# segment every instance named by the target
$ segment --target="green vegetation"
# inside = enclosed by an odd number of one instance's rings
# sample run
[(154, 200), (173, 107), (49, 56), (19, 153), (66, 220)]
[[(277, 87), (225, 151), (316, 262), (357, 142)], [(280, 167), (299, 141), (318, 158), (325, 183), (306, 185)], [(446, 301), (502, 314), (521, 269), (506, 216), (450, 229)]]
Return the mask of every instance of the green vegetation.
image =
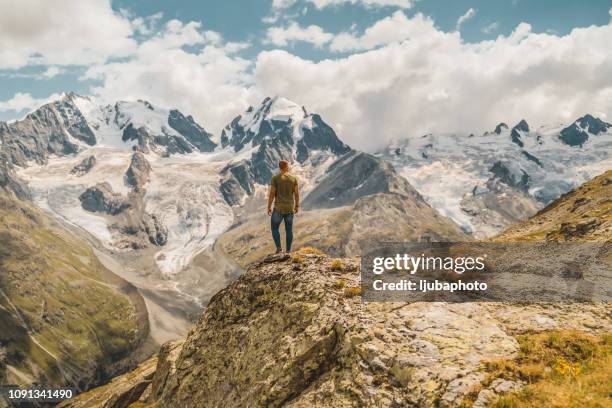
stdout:
[(330, 269), (332, 271), (340, 271), (344, 270), (344, 264), (341, 259), (335, 259), (331, 262)]
[(55, 385), (98, 382), (106, 377), (112, 364), (125, 357), (139, 345), (142, 337), (146, 332), (146, 323), (140, 320), (136, 309), (127, 296), (121, 292), (127, 290), (124, 282), (113, 276), (100, 263), (90, 248), (72, 237), (65, 231), (50, 224), (43, 214), (26, 203), (0, 192), (0, 328), (0, 348), (5, 348), (5, 363), (15, 369), (7, 373), (8, 381), (26, 384), (32, 380)]
[(612, 334), (596, 336), (576, 331), (550, 331), (546, 332), (524, 334), (516, 337), (521, 347), (517, 359), (492, 361), (486, 364), (489, 382), (496, 378), (519, 380), (527, 384), (521, 391), (505, 395), (493, 402), (492, 407), (500, 408), (539, 407), (612, 407), (612, 398), (610, 384), (612, 384)]

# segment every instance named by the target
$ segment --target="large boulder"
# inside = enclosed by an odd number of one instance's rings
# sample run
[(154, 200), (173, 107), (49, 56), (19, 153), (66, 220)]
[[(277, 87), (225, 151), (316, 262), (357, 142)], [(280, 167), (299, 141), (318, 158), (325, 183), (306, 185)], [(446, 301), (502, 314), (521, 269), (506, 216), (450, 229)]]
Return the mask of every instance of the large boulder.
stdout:
[(85, 190), (79, 197), (82, 207), (86, 210), (92, 212), (100, 212), (112, 215), (117, 215), (130, 207), (130, 203), (126, 201), (122, 195), (113, 192), (111, 185), (107, 182), (99, 183)]

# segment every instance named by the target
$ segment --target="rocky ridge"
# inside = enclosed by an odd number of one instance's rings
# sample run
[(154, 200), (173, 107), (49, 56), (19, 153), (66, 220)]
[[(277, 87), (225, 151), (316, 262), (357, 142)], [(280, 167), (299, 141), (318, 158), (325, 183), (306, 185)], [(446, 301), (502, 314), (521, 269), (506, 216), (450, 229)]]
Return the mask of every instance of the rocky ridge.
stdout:
[[(501, 378), (489, 378), (484, 368), (486, 361), (513, 357), (518, 351), (518, 344), (513, 336), (519, 333), (564, 327), (591, 332), (604, 332), (612, 327), (610, 319), (601, 319), (601, 308), (594, 305), (568, 305), (553, 310), (543, 306), (514, 306), (490, 303), (445, 304), (441, 303), (362, 303), (359, 294), (359, 278), (357, 259), (335, 260), (306, 249), (294, 257), (272, 257), (251, 266), (243, 276), (213, 297), (203, 316), (171, 360), (163, 349), (155, 375), (132, 373), (114, 380), (114, 386), (96, 390), (65, 405), (69, 407), (116, 407), (106, 402), (117, 396), (113, 389), (141, 390), (132, 394), (132, 401), (150, 407), (203, 406), (333, 407), (456, 406), (467, 400), (481, 407), (500, 394), (520, 388), (522, 384)], [(85, 405), (95, 399), (99, 404)]]
[(532, 218), (509, 228), (493, 239), (495, 240), (514, 241), (603, 241), (610, 242), (612, 238), (612, 187), (612, 170), (608, 170), (574, 190), (565, 194), (541, 210)]

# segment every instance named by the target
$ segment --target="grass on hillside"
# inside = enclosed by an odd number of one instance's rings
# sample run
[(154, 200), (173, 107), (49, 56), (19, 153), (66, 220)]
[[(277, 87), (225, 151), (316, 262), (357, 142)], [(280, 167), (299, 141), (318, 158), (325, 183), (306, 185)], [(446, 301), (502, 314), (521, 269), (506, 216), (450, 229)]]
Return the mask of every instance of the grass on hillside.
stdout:
[(486, 383), (500, 377), (511, 380), (519, 380), (527, 384), (522, 390), (502, 396), (492, 403), (491, 407), (498, 408), (547, 407), (594, 407), (612, 407), (612, 333), (596, 336), (576, 331), (559, 330), (537, 333), (530, 333), (516, 336), (521, 348), (517, 359), (489, 361), (486, 365), (488, 375)]
[(51, 384), (62, 385), (70, 377), (83, 371), (98, 375), (103, 374), (95, 368), (101, 368), (129, 353), (139, 341), (139, 328), (135, 309), (128, 299), (102, 277), (103, 267), (88, 246), (49, 225), (42, 214), (28, 205), (9, 196), (0, 193), (0, 288), (5, 296), (0, 296), (0, 326), (8, 329), (0, 332), (0, 345), (5, 345), (8, 363), (27, 374)]

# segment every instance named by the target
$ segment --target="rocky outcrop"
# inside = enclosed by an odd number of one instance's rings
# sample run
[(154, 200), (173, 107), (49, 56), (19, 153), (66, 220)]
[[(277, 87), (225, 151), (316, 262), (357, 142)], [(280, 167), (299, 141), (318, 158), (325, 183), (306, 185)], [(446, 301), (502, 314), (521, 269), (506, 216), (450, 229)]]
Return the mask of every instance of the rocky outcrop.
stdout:
[(470, 217), (476, 231), (472, 231), (473, 237), (479, 239), (494, 235), (508, 226), (522, 221), (527, 217), (533, 216), (542, 206), (538, 201), (526, 194), (523, 189), (514, 188), (496, 177), (492, 177), (484, 183), (477, 184), (470, 192), (465, 194), (460, 203), (462, 211)]
[(71, 173), (77, 176), (82, 176), (88, 173), (95, 166), (96, 162), (96, 158), (92, 155), (87, 157), (80, 162), (80, 163), (76, 165), (72, 168)]
[(155, 214), (143, 213), (142, 223), (144, 230), (149, 238), (150, 243), (157, 246), (162, 246), (167, 243), (168, 235), (168, 230), (159, 217)]
[(113, 192), (111, 185), (107, 182), (99, 183), (85, 190), (79, 197), (82, 206), (85, 210), (93, 212), (100, 212), (112, 215), (117, 215), (130, 207), (130, 203), (126, 201), (122, 195)]
[(494, 132), (499, 135), (503, 131), (508, 129), (508, 125), (502, 122), (495, 127)]
[(125, 175), (126, 184), (131, 187), (136, 191), (142, 191), (150, 178), (151, 167), (149, 163), (142, 152), (134, 152), (132, 155), (130, 165)]
[(29, 197), (29, 191), (25, 182), (19, 179), (14, 170), (14, 167), (8, 158), (8, 155), (0, 148), (0, 190), (5, 189), (3, 190), (9, 191), (15, 194), (20, 198), (25, 198)]
[[(236, 281), (213, 297), (202, 317), (187, 337), (175, 360), (167, 350), (162, 350), (150, 389), (134, 399), (144, 405), (160, 407), (240, 407), (244, 406), (289, 407), (397, 407), (401, 406), (448, 407), (476, 401), (482, 404), (524, 385), (486, 372), (486, 362), (514, 358), (520, 346), (512, 335), (550, 327), (544, 321), (559, 327), (565, 326), (604, 332), (611, 327), (609, 320), (600, 320), (601, 307), (576, 305), (551, 309), (544, 306), (513, 306), (491, 303), (363, 303), (360, 298), (360, 284), (357, 259), (331, 259), (309, 248), (291, 256), (271, 256), (253, 265)], [(80, 407), (82, 399), (78, 397), (69, 406)], [(106, 393), (108, 388), (91, 392)]]
[(511, 227), (495, 238), (496, 240), (523, 241), (610, 241), (612, 236), (612, 212), (610, 208), (610, 197), (612, 197), (612, 169), (577, 188), (561, 196), (541, 210), (532, 218), (524, 222)]
[(158, 355), (142, 363), (134, 370), (124, 375), (116, 377), (108, 384), (92, 391), (81, 394), (75, 399), (59, 404), (57, 408), (125, 408), (137, 404), (141, 407), (150, 405), (146, 401), (159, 398), (159, 387), (163, 387), (168, 376), (174, 374), (174, 365), (182, 345), (182, 341), (177, 341), (164, 344), (159, 351)]
[(524, 143), (522, 139), (522, 135), (528, 133), (529, 131), (529, 127), (526, 121), (523, 119), (516, 126), (515, 125), (511, 131), (511, 140), (520, 147), (524, 147)]
[(497, 161), (493, 165), (489, 170), (493, 174), (492, 179), (496, 179), (509, 186), (525, 192), (528, 190), (530, 182), (530, 178), (527, 172), (523, 169), (512, 163), (507, 162)]
[(169, 112), (168, 121), (169, 126), (182, 135), (201, 152), (209, 152), (214, 150), (217, 145), (211, 140), (212, 134), (208, 133), (206, 130), (196, 123), (191, 115), (186, 117), (179, 111), (174, 109)]

